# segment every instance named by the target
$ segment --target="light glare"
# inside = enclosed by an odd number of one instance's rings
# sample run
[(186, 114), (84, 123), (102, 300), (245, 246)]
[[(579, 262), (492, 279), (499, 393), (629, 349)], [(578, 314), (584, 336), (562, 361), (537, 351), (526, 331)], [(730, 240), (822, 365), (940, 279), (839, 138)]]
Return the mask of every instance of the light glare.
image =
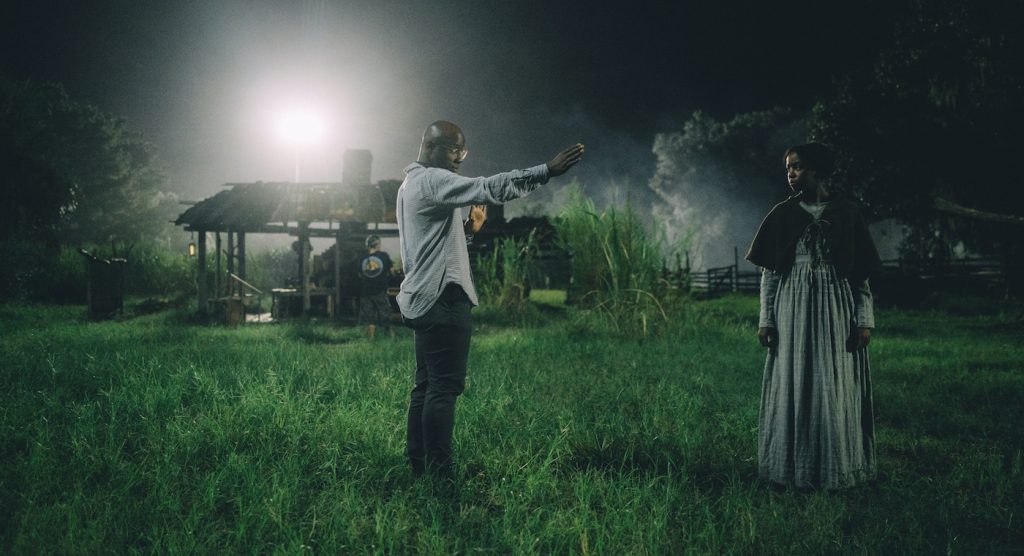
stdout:
[(326, 119), (317, 110), (307, 107), (289, 107), (279, 113), (275, 123), (275, 130), (281, 141), (292, 147), (308, 147), (318, 145), (324, 141), (328, 133), (328, 127)]

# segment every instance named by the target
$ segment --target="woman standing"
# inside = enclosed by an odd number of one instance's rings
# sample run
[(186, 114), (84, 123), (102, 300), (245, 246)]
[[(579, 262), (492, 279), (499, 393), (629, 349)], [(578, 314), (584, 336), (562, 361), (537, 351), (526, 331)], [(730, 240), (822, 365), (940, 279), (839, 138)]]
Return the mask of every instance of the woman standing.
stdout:
[(758, 460), (760, 477), (773, 483), (800, 488), (842, 489), (874, 478), (875, 470), (872, 392), (867, 348), (874, 325), (872, 299), (867, 277), (881, 266), (878, 255), (858, 205), (830, 193), (823, 181), (833, 169), (832, 156), (824, 145), (813, 143), (789, 148), (784, 155), (787, 178), (794, 195), (774, 207), (762, 223), (745, 258), (762, 269), (759, 341), (769, 350), (764, 370), (759, 422)]

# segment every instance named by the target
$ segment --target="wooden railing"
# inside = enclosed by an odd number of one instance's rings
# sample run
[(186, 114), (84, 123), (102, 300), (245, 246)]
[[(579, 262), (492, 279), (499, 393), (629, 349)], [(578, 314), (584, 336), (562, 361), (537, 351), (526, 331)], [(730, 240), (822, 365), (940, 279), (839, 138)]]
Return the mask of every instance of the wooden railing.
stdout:
[(760, 280), (760, 274), (756, 271), (746, 271), (738, 269), (738, 265), (733, 265), (711, 268), (698, 272), (692, 272), (690, 276), (691, 291), (712, 295), (729, 292), (751, 292), (755, 293), (759, 290)]
[(697, 272), (690, 272), (690, 291), (700, 294), (709, 295), (732, 292), (758, 293), (760, 285), (760, 273), (754, 270), (740, 270), (739, 265), (740, 261), (738, 247), (734, 247), (734, 261), (732, 265), (716, 267)]
[(265, 293), (233, 272), (228, 272), (229, 281), (227, 295), (211, 300), (215, 307), (220, 306), (224, 312), (229, 325), (234, 326), (246, 322), (246, 307), (255, 303), (257, 315), (262, 315), (262, 298)]
[(929, 262), (917, 262), (895, 259), (883, 261), (881, 280), (912, 281), (929, 288), (970, 290), (980, 292), (984, 291), (1008, 293), (1012, 290), (1020, 291), (1020, 282), (1024, 277), (1024, 264), (1009, 264), (999, 259), (988, 257), (966, 257), (937, 263)]

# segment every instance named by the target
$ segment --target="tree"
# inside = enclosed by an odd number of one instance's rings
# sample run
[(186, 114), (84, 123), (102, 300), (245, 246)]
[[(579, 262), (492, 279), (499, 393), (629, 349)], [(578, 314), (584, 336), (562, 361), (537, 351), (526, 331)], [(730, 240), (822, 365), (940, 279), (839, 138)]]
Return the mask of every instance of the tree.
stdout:
[(882, 50), (868, 71), (839, 78), (832, 94), (815, 105), (811, 121), (811, 138), (833, 145), (837, 153), (837, 181), (863, 200), (877, 217), (898, 217), (912, 228), (903, 252), (924, 259), (942, 259), (949, 255), (949, 245), (961, 241), (978, 251), (1018, 252), (1024, 214), (1018, 195), (1020, 172), (1013, 162), (1024, 147), (1021, 131), (1024, 121), (1024, 65), (1019, 63), (1024, 6), (1019, 1), (1007, 0), (979, 4), (963, 0), (914, 1), (909, 17), (896, 26), (891, 46)]
[(125, 120), (102, 112), (95, 107), (72, 100), (60, 85), (2, 79), (0, 83), (0, 157), (5, 183), (4, 191), (2, 240), (18, 237), (42, 240), (52, 247), (61, 242), (109, 244), (116, 253), (144, 237), (153, 235), (165, 227), (173, 212), (174, 196), (162, 190), (166, 180), (152, 145), (128, 128)]
[(669, 227), (669, 244), (693, 233), (691, 261), (694, 266), (705, 267), (733, 263), (733, 247), (745, 250), (767, 210), (787, 195), (782, 156), (787, 147), (804, 141), (806, 130), (804, 121), (787, 110), (777, 109), (738, 115), (728, 122), (719, 122), (699, 110), (685, 123), (683, 131), (656, 135), (653, 150), (657, 157), (656, 172), (649, 185), (663, 201), (654, 207), (655, 218)]

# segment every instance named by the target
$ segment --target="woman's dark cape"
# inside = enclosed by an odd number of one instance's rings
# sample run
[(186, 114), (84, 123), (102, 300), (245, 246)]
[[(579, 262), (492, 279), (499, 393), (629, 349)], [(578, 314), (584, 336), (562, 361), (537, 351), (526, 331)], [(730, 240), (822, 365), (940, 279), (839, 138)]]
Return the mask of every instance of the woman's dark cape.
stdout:
[[(830, 201), (822, 213), (820, 218), (831, 252), (832, 261), (840, 274), (854, 283), (858, 283), (878, 271), (881, 265), (879, 256), (869, 232), (867, 223), (857, 205), (850, 200), (838, 198)], [(807, 226), (813, 223), (813, 217), (799, 206), (800, 198), (798, 194), (776, 205), (763, 220), (746, 255), (746, 259), (755, 265), (781, 273), (788, 273), (794, 261), (797, 243)]]

